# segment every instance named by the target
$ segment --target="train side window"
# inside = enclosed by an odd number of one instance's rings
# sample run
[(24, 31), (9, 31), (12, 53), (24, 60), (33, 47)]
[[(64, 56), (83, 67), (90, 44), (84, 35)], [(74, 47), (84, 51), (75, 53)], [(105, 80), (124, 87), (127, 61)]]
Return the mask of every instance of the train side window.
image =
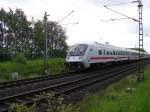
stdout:
[(110, 55), (112, 55), (112, 52), (110, 50)]
[(115, 51), (113, 51), (113, 55), (115, 55)]
[(102, 55), (102, 51), (100, 50), (98, 51), (99, 55)]
[(107, 51), (107, 55), (109, 55), (109, 51)]
[(103, 49), (103, 54), (106, 55), (106, 51), (104, 50)]

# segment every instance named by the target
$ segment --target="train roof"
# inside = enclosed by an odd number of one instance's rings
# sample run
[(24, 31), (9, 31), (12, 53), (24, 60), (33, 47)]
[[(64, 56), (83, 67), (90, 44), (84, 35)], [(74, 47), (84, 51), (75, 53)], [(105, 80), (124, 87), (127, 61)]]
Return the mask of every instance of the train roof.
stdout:
[(81, 43), (76, 43), (79, 44), (86, 44), (90, 46), (98, 46), (108, 48), (118, 49), (122, 50), (126, 50), (126, 48), (124, 48), (118, 47), (113, 45), (100, 43), (96, 42), (85, 42)]
[[(120, 50), (124, 50), (129, 52), (138, 53), (139, 53), (139, 51), (128, 48), (118, 47), (113, 45), (100, 43), (96, 42), (81, 42), (76, 44), (86, 44), (90, 46), (97, 46), (106, 48), (111, 49), (109, 48)], [(147, 54), (149, 53), (143, 52), (141, 53)], [(74, 45), (76, 45), (75, 43)]]

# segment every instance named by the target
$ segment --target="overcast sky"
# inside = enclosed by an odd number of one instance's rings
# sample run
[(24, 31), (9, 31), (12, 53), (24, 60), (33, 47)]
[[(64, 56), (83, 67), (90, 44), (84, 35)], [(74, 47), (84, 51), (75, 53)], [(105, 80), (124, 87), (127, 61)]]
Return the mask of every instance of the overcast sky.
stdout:
[[(49, 15), (49, 20), (58, 21), (60, 20), (73, 10), (74, 10), (74, 12), (64, 20), (59, 23), (65, 28), (66, 28), (68, 38), (67, 41), (68, 44), (71, 45), (75, 43), (87, 41), (95, 41), (105, 43), (103, 42), (108, 42), (113, 45), (115, 45), (121, 47), (138, 47), (138, 23), (132, 20), (109, 21), (103, 21), (105, 20), (117, 18), (125, 18), (103, 7), (103, 5), (109, 5), (113, 4), (128, 3), (133, 1), (131, 0), (0, 0), (0, 7), (2, 7), (6, 9), (11, 8), (13, 9), (20, 8), (24, 11), (30, 21), (33, 16), (35, 18), (35, 22), (38, 19), (43, 19), (44, 13), (46, 10)], [(143, 13), (144, 35), (144, 47), (149, 53), (150, 51), (150, 0), (143, 0)], [(138, 19), (138, 14), (137, 3), (130, 3), (130, 4), (115, 6), (111, 6), (109, 7), (113, 9), (131, 17)], [(63, 24), (69, 23), (73, 23), (75, 22), (79, 22), (79, 24), (75, 24), (65, 25)]]

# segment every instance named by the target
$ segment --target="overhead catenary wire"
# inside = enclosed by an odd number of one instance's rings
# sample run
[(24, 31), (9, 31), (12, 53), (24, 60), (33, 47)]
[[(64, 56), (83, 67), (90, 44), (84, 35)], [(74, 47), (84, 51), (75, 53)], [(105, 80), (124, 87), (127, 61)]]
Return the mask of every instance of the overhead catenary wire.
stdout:
[(117, 5), (115, 6), (120, 5), (125, 5), (133, 3), (136, 3), (140, 0), (130, 1), (129, 0), (126, 2), (119, 2), (119, 4), (117, 0), (117, 3), (113, 3), (112, 2), (112, 0), (107, 0), (107, 1), (112, 3), (113, 4), (106, 5), (109, 6)]
[(72, 25), (79, 24), (79, 22), (71, 22), (73, 23), (69, 23), (59, 24), (62, 25)]
[(104, 19), (99, 20), (101, 21), (104, 22), (102, 21), (106, 22), (119, 20), (125, 20), (130, 18), (109, 18), (111, 19), (102, 20)]
[[(105, 20), (101, 20), (99, 21), (106, 22), (112, 21), (121, 20), (130, 19), (134, 21), (138, 22), (140, 21), (134, 18), (130, 17), (129, 16), (117, 11), (112, 9), (113, 8), (109, 8), (110, 6), (114, 6), (125, 5), (133, 3), (136, 3), (137, 1), (128, 2), (124, 2), (116, 3), (108, 5), (107, 3), (107, 6), (105, 2), (105, 6), (103, 2), (99, 1), (100, 4), (107, 9), (112, 11), (120, 15), (126, 17), (124, 18), (112, 18)], [(113, 1), (107, 0), (111, 2)]]
[(65, 19), (69, 16), (75, 11), (73, 9), (71, 12), (61, 19), (62, 20), (57, 21), (57, 23), (59, 23)]
[[(112, 9), (112, 8), (107, 7), (112, 5), (104, 5), (105, 8), (111, 10), (111, 11), (116, 13), (129, 19), (133, 19), (132, 20), (139, 23), (139, 60), (141, 61), (138, 61), (138, 68), (137, 81), (143, 80), (144, 78), (144, 72), (143, 59), (142, 61), (143, 57), (143, 56), (141, 52), (141, 49), (143, 49), (143, 20), (142, 22), (143, 18), (142, 13), (143, 9), (142, 0), (138, 0), (130, 2), (133, 3), (138, 3), (138, 7), (139, 19), (136, 19), (128, 16), (122, 13)], [(118, 20), (116, 19), (109, 19), (112, 20)], [(109, 1), (111, 0), (107, 0)], [(119, 20), (121, 20), (120, 18)]]
[[(101, 1), (98, 2), (99, 4), (103, 6), (108, 6), (106, 7), (111, 6), (118, 6), (131, 4), (136, 3), (139, 1), (137, 0), (136, 1), (126, 2), (114, 3), (105, 3)], [(108, 1), (112, 2), (113, 1), (107, 0)]]
[(114, 10), (105, 5), (104, 6), (105, 8), (112, 11), (113, 12), (114, 12), (125, 17), (129, 19), (133, 19), (132, 20), (137, 22), (140, 21), (136, 19), (128, 16), (120, 12)]
[(133, 3), (135, 3), (135, 1), (131, 1), (133, 2), (123, 2), (111, 4), (107, 5), (108, 6), (114, 6), (127, 5)]

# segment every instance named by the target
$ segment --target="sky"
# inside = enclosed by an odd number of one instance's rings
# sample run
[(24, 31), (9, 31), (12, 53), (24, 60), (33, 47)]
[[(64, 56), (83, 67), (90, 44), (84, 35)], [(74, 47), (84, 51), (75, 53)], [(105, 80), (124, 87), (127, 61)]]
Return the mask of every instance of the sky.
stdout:
[[(59, 24), (61, 24), (66, 30), (66, 34), (68, 37), (66, 42), (70, 45), (80, 42), (85, 42), (89, 41), (103, 43), (108, 42), (113, 45), (120, 47), (124, 47), (129, 48), (138, 47), (138, 23), (130, 19), (127, 19), (115, 21), (107, 21), (110, 19), (120, 18), (124, 18), (124, 17), (109, 10), (104, 7), (104, 5), (108, 5), (108, 7), (112, 9), (120, 12), (133, 18), (138, 19), (138, 12), (137, 3), (131, 3), (131, 2), (136, 0), (0, 0), (0, 7), (2, 7), (8, 10), (8, 8), (17, 9), (15, 8), (20, 8), (24, 11), (27, 16), (28, 20), (31, 20), (32, 17), (34, 17), (34, 20), (43, 19), (44, 14), (45, 10), (49, 15), (48, 19), (54, 21), (59, 21), (67, 15), (73, 10), (73, 13), (65, 19), (60, 22)], [(143, 15), (144, 37), (144, 47), (150, 54), (150, 15), (150, 0), (143, 0)], [(78, 22), (80, 24), (67, 24), (70, 23), (76, 23)], [(115, 4), (120, 4), (120, 3), (123, 5), (112, 5)]]

